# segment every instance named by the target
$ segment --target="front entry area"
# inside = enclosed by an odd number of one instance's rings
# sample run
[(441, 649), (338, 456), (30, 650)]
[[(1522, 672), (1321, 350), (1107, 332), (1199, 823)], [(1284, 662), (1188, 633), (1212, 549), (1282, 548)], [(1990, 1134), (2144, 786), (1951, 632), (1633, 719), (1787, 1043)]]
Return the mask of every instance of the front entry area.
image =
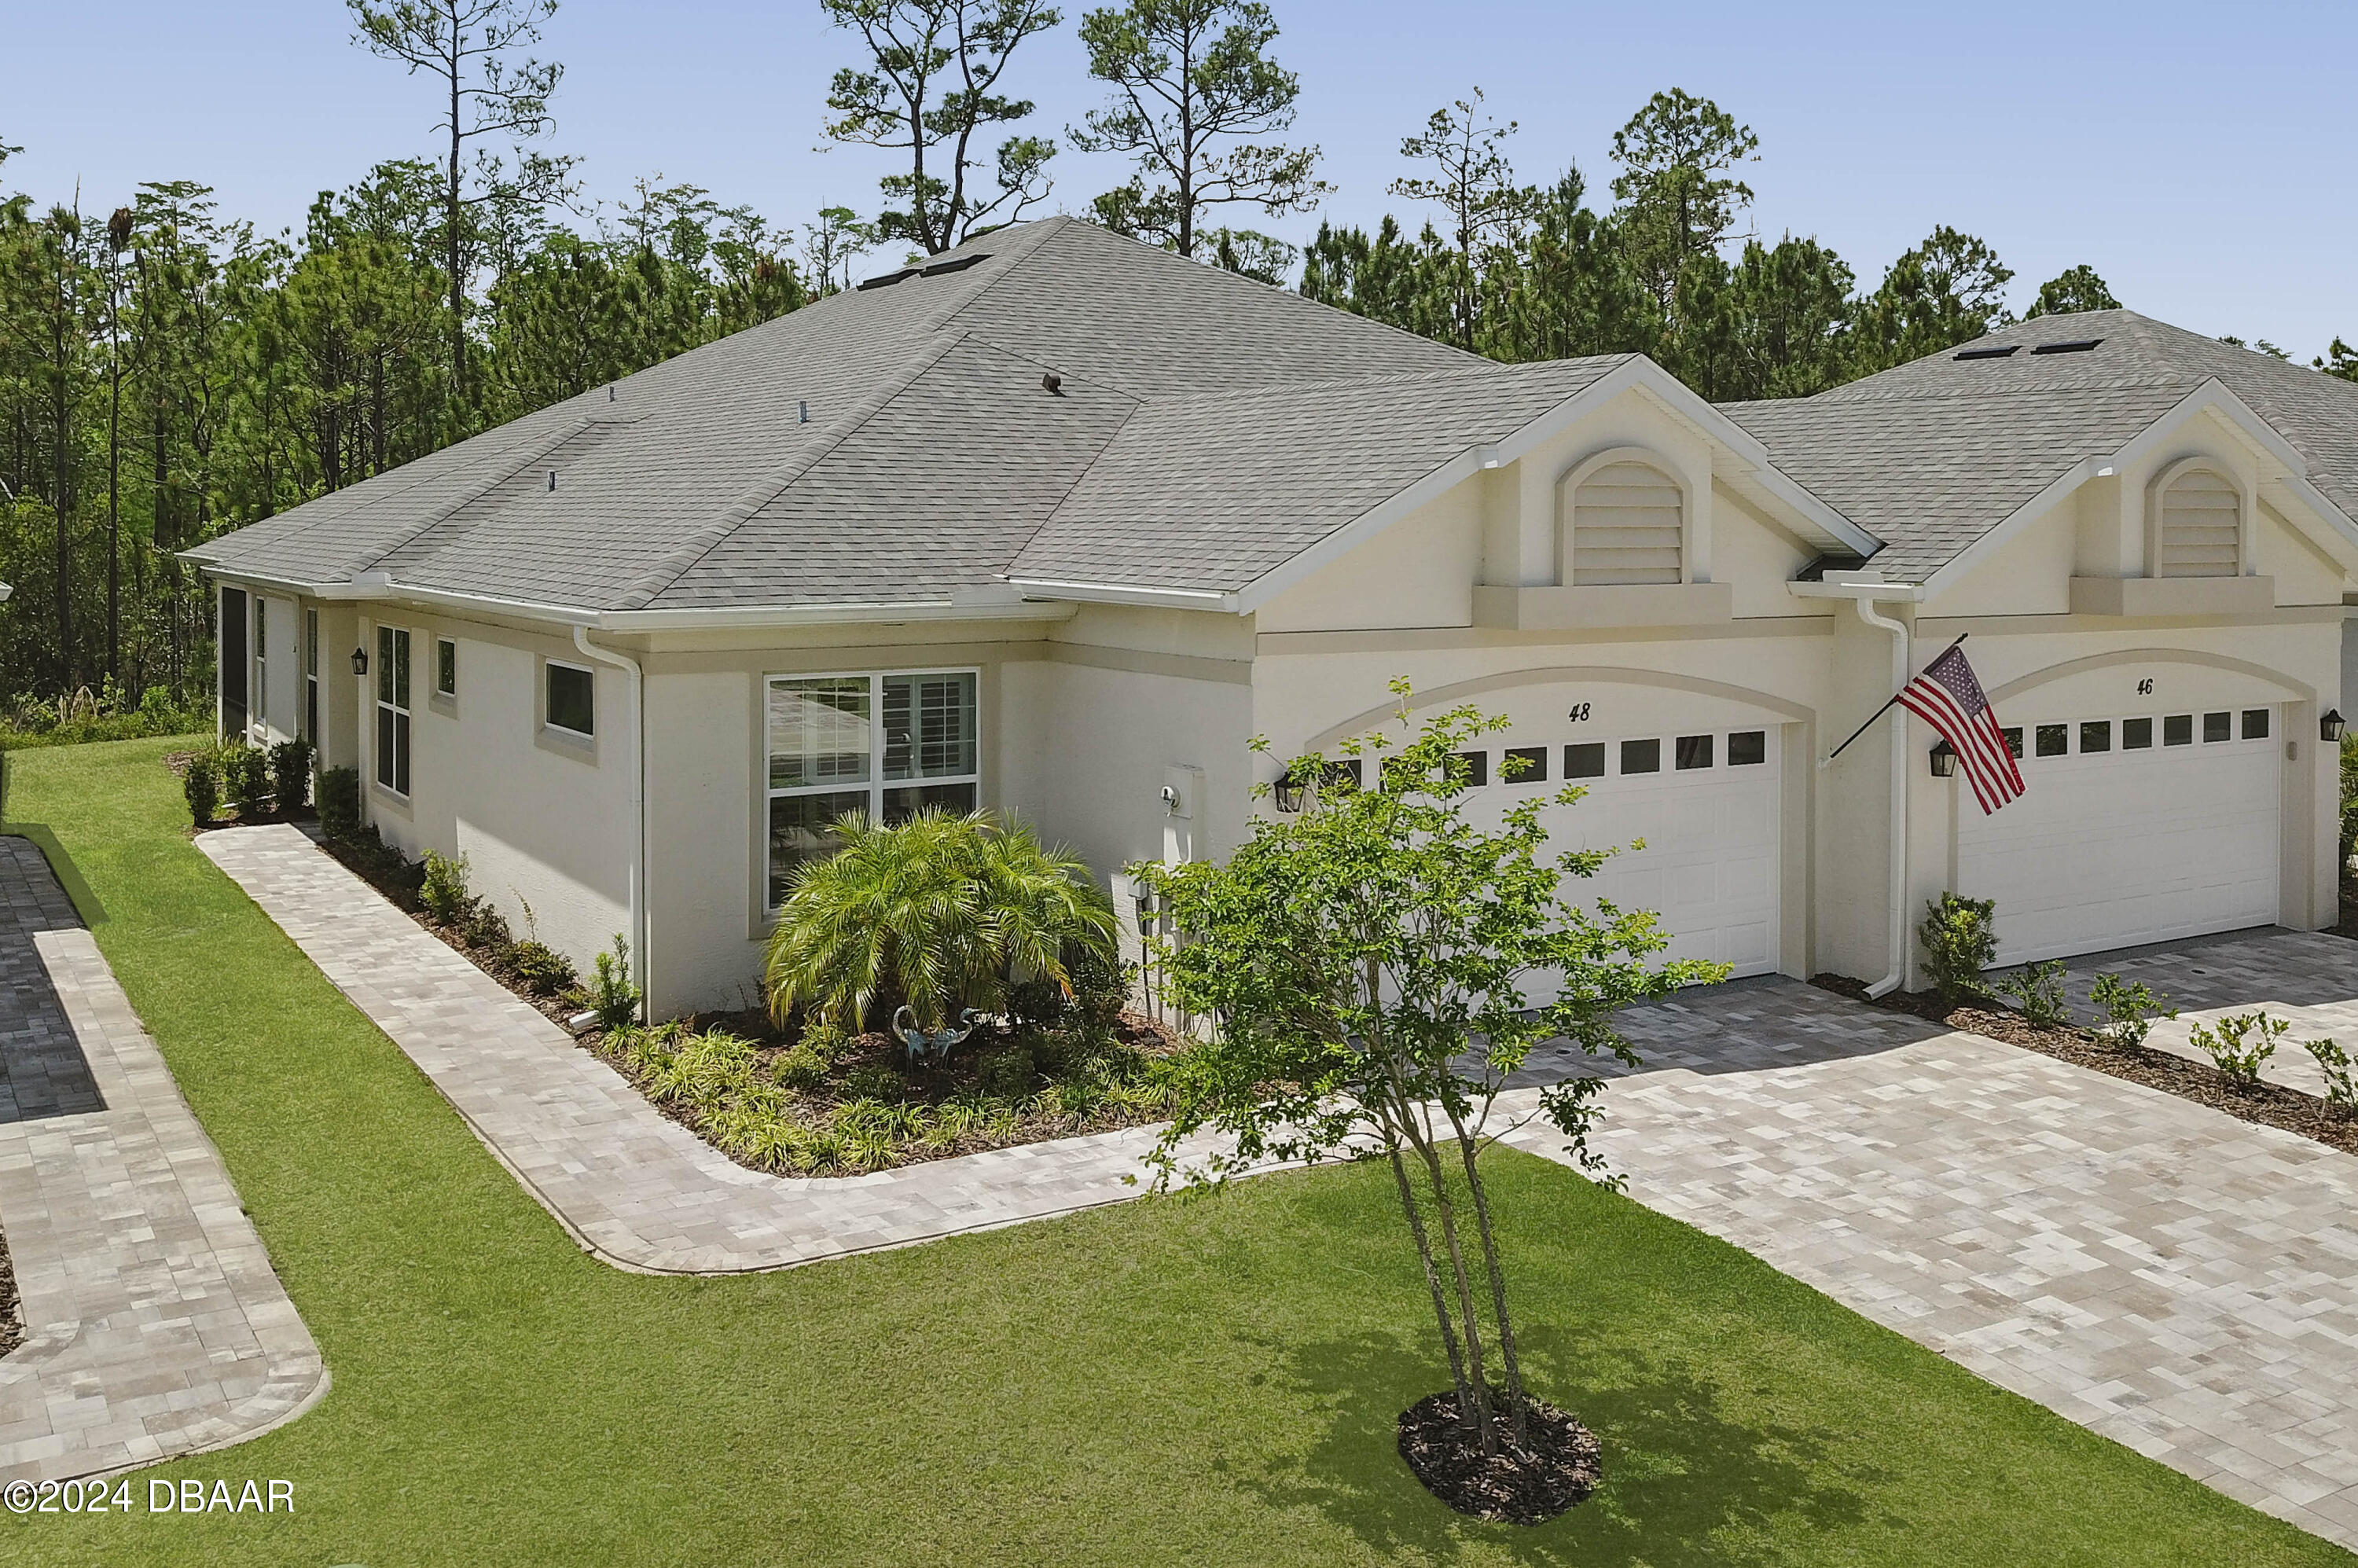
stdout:
[(2279, 919), (2282, 726), (2273, 706), (2169, 714), (2090, 716), (2036, 722), (2007, 731), (2019, 747), (2026, 794), (1993, 816), (1983, 816), (1962, 791), (1958, 802), (1956, 886), (1966, 896), (1996, 900), (2000, 965), (2271, 925)]

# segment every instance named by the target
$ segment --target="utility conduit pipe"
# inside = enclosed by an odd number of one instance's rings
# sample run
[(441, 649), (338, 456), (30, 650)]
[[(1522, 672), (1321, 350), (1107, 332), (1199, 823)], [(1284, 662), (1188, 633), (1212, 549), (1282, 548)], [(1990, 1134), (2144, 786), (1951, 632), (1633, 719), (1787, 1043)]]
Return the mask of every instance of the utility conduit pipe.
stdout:
[(646, 883), (647, 838), (644, 792), (645, 759), (644, 679), (642, 667), (634, 658), (590, 642), (587, 626), (577, 623), (571, 628), (574, 646), (585, 658), (621, 668), (630, 676), (633, 721), (632, 770), (630, 773), (631, 810), (635, 834), (635, 849), (629, 876), (629, 920), (633, 956), (633, 982), (641, 990), (642, 1018), (652, 1019), (652, 989), (650, 983), (649, 920)]

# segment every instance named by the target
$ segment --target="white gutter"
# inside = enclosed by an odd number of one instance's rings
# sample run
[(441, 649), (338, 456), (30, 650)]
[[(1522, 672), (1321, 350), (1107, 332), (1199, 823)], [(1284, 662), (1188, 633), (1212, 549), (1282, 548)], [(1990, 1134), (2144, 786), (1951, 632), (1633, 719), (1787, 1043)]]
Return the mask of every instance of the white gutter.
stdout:
[(590, 642), (588, 626), (575, 624), (571, 634), (575, 647), (587, 658), (624, 669), (630, 676), (634, 718), (631, 805), (637, 837), (629, 885), (631, 938), (634, 957), (633, 981), (641, 992), (642, 1018), (651, 1019), (649, 928), (650, 923), (646, 881), (648, 838), (644, 791), (646, 749), (644, 672), (636, 659)]
[[(1904, 980), (1909, 955), (1906, 903), (1907, 800), (1909, 752), (1903, 741), (1906, 710), (1894, 708), (1903, 732), (1892, 740), (1888, 806), (1888, 967), (1886, 974), (1866, 988), (1867, 997), (1877, 1000), (1898, 988)], [(1863, 623), (1892, 634), (1891, 693), (1896, 696), (1909, 679), (1909, 630), (1903, 622), (1877, 613), (1870, 605), (1877, 601), (1920, 602), (1926, 595), (1922, 585), (1882, 582), (1878, 573), (1862, 570), (1830, 573), (1824, 582), (1791, 582), (1787, 587), (1795, 597), (1850, 600)]]

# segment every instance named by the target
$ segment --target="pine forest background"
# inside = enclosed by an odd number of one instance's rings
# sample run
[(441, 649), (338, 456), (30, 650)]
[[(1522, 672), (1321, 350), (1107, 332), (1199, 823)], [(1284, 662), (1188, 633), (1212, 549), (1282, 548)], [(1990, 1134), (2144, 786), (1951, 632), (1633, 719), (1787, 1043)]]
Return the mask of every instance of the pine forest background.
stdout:
[[(939, 252), (1000, 224), (1065, 210), (1213, 265), (1506, 362), (1643, 351), (1712, 401), (1807, 395), (2002, 326), (2011, 273), (1984, 239), (1942, 225), (1869, 280), (1812, 238), (1750, 232), (1745, 168), (1764, 156), (1753, 133), (1715, 103), (1669, 89), (1638, 108), (1614, 140), (1607, 183), (1516, 142), (1475, 89), (1402, 131), (1398, 215), (1369, 231), (1325, 226), (1300, 251), (1249, 226), (1252, 218), (1314, 211), (1327, 194), (1315, 147), (1288, 141), (1299, 82), (1277, 59), (1278, 25), (1266, 5), (1232, 0), (1130, 0), (1076, 22), (1106, 106), (1061, 131), (1069, 146), (1135, 157), (1134, 178), (1081, 200), (1055, 189), (1056, 135), (1005, 88), (1028, 40), (1065, 20), (1042, 0), (818, 0), (845, 60), (819, 116), (829, 138), (889, 149), (901, 165), (868, 205), (763, 215), (690, 183), (640, 178), (622, 203), (587, 202), (579, 162), (560, 151), (555, 0), (348, 0), (355, 43), (420, 80), (420, 146), (318, 196), (300, 232), (261, 232), (191, 180), (160, 180), (121, 192), (9, 193), (0, 122), (0, 578), (16, 590), (0, 611), (0, 732), (31, 735), (117, 719), (152, 728), (211, 727), (211, 597), (177, 552), (704, 343), (773, 319), (913, 255)], [(2085, 265), (2043, 284), (2029, 314), (2106, 308), (2118, 303)], [(2338, 340), (2320, 370), (2358, 379), (2358, 357)]]

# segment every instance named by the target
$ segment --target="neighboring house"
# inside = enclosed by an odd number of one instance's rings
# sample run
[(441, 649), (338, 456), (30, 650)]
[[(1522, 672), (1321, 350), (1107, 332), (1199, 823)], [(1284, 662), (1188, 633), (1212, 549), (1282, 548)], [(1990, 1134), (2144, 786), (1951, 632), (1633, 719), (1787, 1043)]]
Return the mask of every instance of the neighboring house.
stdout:
[[(1491, 801), (1576, 778), (1594, 793), (1561, 817), (1564, 843), (1646, 840), (1596, 880), (1600, 892), (1663, 913), (1680, 952), (1751, 971), (1884, 977), (1927, 900), (1947, 888), (1995, 897), (2007, 960), (2274, 923), (2316, 928), (2336, 919), (2336, 756), (2320, 734), (2338, 694), (2343, 600), (2358, 565), (2358, 387), (2119, 311), (2042, 319), (1812, 399), (1713, 407), (1641, 356), (1501, 366), (1060, 218), (1003, 231), (215, 541), (192, 553), (220, 583), (222, 730), (264, 740), (301, 730), (364, 780), (368, 816), (393, 843), (467, 855), (476, 888), (579, 961), (628, 931), (658, 1014), (749, 998), (778, 892), (839, 810), (982, 806), (1021, 815), (1087, 856), (1127, 912), (1127, 862), (1229, 850), (1284, 757), (1386, 721), (1390, 677), (1410, 677), (1420, 709), (1470, 701), (1513, 719), (1484, 757)], [(1934, 778), (1929, 730), (1895, 713), (1828, 766), (1820, 759), (1959, 633), (2006, 723), (2025, 731), (2026, 797), (1985, 819), (1959, 778)], [(1538, 765), (1501, 783), (1509, 750)]]

